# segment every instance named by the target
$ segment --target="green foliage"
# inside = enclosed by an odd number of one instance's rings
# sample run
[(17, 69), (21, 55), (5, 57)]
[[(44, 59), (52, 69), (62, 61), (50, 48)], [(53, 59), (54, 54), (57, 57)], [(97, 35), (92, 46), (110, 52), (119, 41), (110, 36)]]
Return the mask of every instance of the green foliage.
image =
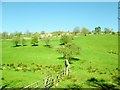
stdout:
[(7, 32), (3, 32), (2, 35), (2, 39), (8, 39), (8, 33)]
[(50, 40), (50, 38), (48, 37), (46, 37), (44, 38), (45, 46), (51, 47)]
[(22, 33), (23, 32), (15, 32), (15, 36), (21, 37)]
[(24, 38), (22, 38), (22, 45), (25, 46), (26, 46), (26, 39)]
[(45, 34), (45, 31), (41, 31), (41, 34)]
[(15, 36), (13, 35), (15, 34), (11, 33), (10, 32), (9, 39), (11, 39)]
[(81, 88), (83, 88), (79, 85), (74, 83), (67, 85), (67, 88), (69, 88), (69, 90), (75, 90), (73, 89), (78, 90)]
[(84, 27), (84, 29), (83, 27), (81, 32), (86, 36), (89, 32), (89, 29), (88, 29)]
[(62, 54), (63, 54), (63, 57), (69, 60), (71, 60), (72, 57), (73, 59), (73, 55), (79, 55), (80, 53), (80, 47), (76, 46), (77, 45), (70, 43), (69, 43), (65, 44), (65, 45), (58, 48), (57, 51)]
[(0, 39), (2, 39), (2, 33), (0, 33)]
[(18, 45), (20, 42), (20, 37), (17, 35), (16, 34), (13, 38), (13, 44), (14, 42), (15, 46), (19, 46)]
[(78, 35), (76, 34), (80, 33), (80, 28), (79, 27), (75, 27), (73, 31), (74, 35)]
[(65, 32), (62, 31), (57, 31), (50, 33), (54, 36), (59, 36), (63, 33)]
[(32, 37), (31, 45), (32, 43), (33, 45), (31, 46), (38, 46), (38, 36), (34, 34)]
[(95, 34), (100, 34), (101, 32), (101, 27), (99, 26), (97, 27), (95, 27)]
[(60, 40), (61, 44), (65, 45), (66, 44), (71, 42), (72, 40), (73, 39), (69, 36), (64, 34), (64, 35), (61, 36)]
[(110, 34), (112, 32), (109, 28), (105, 28), (104, 31), (105, 34)]
[(25, 34), (26, 37), (31, 37), (32, 35), (32, 33), (27, 30)]
[(101, 88), (107, 90), (111, 89), (115, 89), (116, 85), (112, 83), (109, 83), (104, 80), (103, 79), (99, 80), (93, 77), (89, 79), (88, 78), (87, 83), (92, 86)]

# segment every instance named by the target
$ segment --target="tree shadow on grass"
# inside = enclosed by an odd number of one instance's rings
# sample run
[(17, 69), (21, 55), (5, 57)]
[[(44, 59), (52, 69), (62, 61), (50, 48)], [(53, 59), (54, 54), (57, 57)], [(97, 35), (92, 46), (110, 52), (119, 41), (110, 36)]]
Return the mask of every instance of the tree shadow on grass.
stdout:
[(34, 45), (31, 46), (38, 46), (38, 44)]
[(106, 90), (108, 90), (115, 89), (116, 85), (109, 83), (102, 79), (101, 80), (97, 80), (97, 79), (93, 77), (94, 78), (91, 78), (86, 81), (88, 85), (92, 86)]
[(60, 60), (66, 59), (63, 57), (58, 57), (59, 61)]
[[(77, 58), (74, 58), (74, 57), (69, 60), (71, 61), (77, 61), (81, 59)], [(63, 57), (58, 57), (59, 61), (60, 60), (66, 59)]]
[(77, 58), (74, 58), (74, 57), (69, 60), (77, 61), (81, 59)]
[(15, 47), (20, 47), (22, 45), (15, 45), (17, 46), (12, 46)]
[(45, 47), (52, 48), (52, 46), (50, 45), (44, 45)]
[[(73, 64), (74, 61), (79, 61), (81, 59), (77, 58), (71, 58), (69, 61), (70, 64)], [(58, 57), (59, 60), (63, 60), (63, 62), (65, 58), (63, 57)]]
[(60, 43), (62, 44), (58, 44), (61, 45), (66, 45), (64, 43)]
[(24, 45), (22, 46), (26, 46), (28, 45)]

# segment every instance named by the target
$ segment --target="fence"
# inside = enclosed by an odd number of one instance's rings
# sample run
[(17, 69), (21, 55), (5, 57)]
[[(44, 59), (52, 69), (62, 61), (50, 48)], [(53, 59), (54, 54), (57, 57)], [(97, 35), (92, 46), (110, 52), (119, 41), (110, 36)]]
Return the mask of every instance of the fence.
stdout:
[(44, 88), (46, 88), (57, 87), (59, 82), (61, 81), (64, 76), (65, 76), (64, 71), (61, 72), (56, 74), (58, 75), (54, 76), (56, 77), (50, 76), (46, 76), (44, 84)]
[(20, 90), (23, 90), (27, 88), (39, 88), (41, 84), (40, 85), (41, 80), (39, 80), (31, 84), (26, 86), (22, 89)]
[(49, 76), (51, 75), (46, 76), (43, 83), (42, 80), (39, 80), (29, 85), (24, 87), (22, 90), (26, 89), (27, 88), (39, 88), (40, 86), (41, 85), (42, 87), (42, 84), (39, 83), (41, 82), (45, 85), (41, 88), (48, 88), (48, 89), (52, 87), (57, 87), (59, 82), (65, 77), (65, 71), (60, 71), (62, 72), (58, 72), (54, 78), (53, 75)]

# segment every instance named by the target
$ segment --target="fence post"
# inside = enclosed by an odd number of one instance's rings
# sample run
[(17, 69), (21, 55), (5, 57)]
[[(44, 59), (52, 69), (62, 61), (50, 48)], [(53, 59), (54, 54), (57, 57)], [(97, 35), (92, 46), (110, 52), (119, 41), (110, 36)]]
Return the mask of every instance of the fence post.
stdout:
[(65, 60), (65, 75), (69, 76), (67, 75), (69, 75), (70, 67), (69, 61), (66, 59)]

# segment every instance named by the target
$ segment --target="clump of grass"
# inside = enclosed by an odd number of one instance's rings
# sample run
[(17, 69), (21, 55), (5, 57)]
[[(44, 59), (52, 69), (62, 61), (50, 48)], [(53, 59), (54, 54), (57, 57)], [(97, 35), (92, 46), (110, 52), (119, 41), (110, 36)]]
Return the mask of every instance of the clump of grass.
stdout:
[[(70, 88), (72, 89), (78, 90), (83, 87), (78, 84), (72, 83), (73, 84), (69, 84), (68, 83), (67, 88), (71, 89)], [(78, 88), (79, 89), (77, 89), (77, 88)]]

